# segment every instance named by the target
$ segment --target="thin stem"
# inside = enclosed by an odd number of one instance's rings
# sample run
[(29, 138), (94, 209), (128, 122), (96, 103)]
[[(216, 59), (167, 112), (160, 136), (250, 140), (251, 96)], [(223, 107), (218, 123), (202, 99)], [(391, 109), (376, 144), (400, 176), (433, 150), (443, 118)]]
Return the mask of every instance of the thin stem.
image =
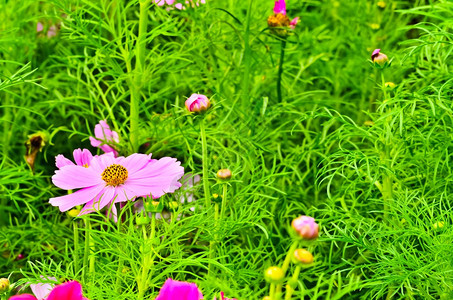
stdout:
[(152, 213), (151, 222), (151, 233), (148, 239), (147, 235), (146, 230), (146, 225), (142, 225), (142, 229), (144, 241), (143, 250), (143, 258), (142, 273), (138, 285), (139, 292), (137, 300), (144, 299), (145, 292), (148, 288), (148, 283), (149, 271), (154, 263), (152, 252), (153, 245), (152, 244), (154, 240), (155, 236), (155, 228), (156, 222), (155, 215), (156, 214)]
[(291, 279), (291, 283), (289, 284), (287, 284), (286, 289), (285, 300), (290, 300), (292, 296), (292, 295), (295, 290), (292, 285), (293, 284), (297, 283), (298, 278), (301, 270), (301, 266), (297, 266), (295, 270)]
[(271, 300), (275, 300), (275, 289), (276, 287), (274, 283), (271, 283), (270, 285), (270, 289), (269, 296)]
[(75, 219), (73, 222), (74, 240), (74, 253), (73, 257), (74, 265), (74, 274), (78, 274), (77, 273), (79, 269), (79, 261), (78, 257), (79, 249), (79, 238), (77, 222)]
[(94, 278), (95, 268), (95, 254), (94, 256), (95, 248), (95, 244), (93, 238), (91, 237), (91, 233), (92, 227), (90, 222), (89, 221), (88, 233), (89, 237), (88, 235), (90, 253), (89, 260), (89, 272), (91, 277)]
[[(209, 255), (210, 261), (215, 259), (216, 253), (216, 246), (219, 239), (219, 233), (218, 235), (219, 225), (219, 204), (217, 201), (214, 206), (214, 213), (215, 227), (214, 240), (210, 240)], [(208, 269), (208, 273), (212, 273), (213, 269), (211, 262), (209, 262)]]
[(205, 210), (209, 210), (211, 206), (211, 197), (209, 184), (208, 169), (208, 154), (206, 138), (205, 127), (205, 119), (203, 118), (200, 122), (200, 132), (202, 143), (202, 164), (203, 184), (205, 200)]
[(220, 221), (221, 223), (224, 217), (226, 207), (227, 197), (227, 187), (228, 187), (227, 183), (224, 183), (223, 186), (223, 190), (221, 202), (220, 219)]
[(243, 59), (245, 67), (242, 82), (242, 107), (245, 108), (250, 102), (250, 90), (249, 92), (250, 87), (250, 83), (251, 61), (252, 61), (251, 56), (251, 51), (249, 38), (250, 34), (251, 15), (253, 0), (249, 0), (249, 4), (246, 17), (245, 29), (244, 38), (244, 48)]
[[(293, 243), (288, 251), (282, 266), (282, 270), (284, 275), (285, 275), (288, 269), (294, 252), (297, 248), (299, 243), (298, 241), (293, 242)], [(279, 283), (276, 288), (276, 293), (277, 295), (281, 294), (283, 284)]]
[(139, 105), (141, 98), (141, 92), (143, 80), (142, 80), (144, 71), (145, 59), (147, 27), (148, 23), (149, 4), (149, 0), (140, 0), (139, 30), (136, 45), (136, 55), (135, 53), (136, 63), (134, 73), (134, 81), (130, 89), (131, 94), (130, 101), (131, 99), (130, 108), (130, 138), (132, 150), (133, 152), (137, 152), (139, 147)]
[(281, 87), (282, 78), (283, 68), (284, 59), (286, 44), (286, 40), (282, 40), (281, 42), (281, 46), (280, 59), (278, 73), (277, 85), (277, 89), (278, 99), (279, 103), (283, 103)]

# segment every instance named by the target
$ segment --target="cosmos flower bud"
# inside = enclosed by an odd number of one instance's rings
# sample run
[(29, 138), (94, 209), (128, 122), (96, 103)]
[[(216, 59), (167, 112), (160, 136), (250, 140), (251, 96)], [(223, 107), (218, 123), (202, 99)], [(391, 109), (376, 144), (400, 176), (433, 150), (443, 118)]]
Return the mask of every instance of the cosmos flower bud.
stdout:
[(293, 261), (294, 263), (298, 263), (303, 265), (307, 265), (313, 263), (314, 258), (313, 256), (308, 250), (304, 249), (296, 249), (293, 254)]
[(292, 226), (299, 236), (303, 238), (308, 240), (317, 238), (318, 237), (319, 225), (315, 222), (314, 218), (306, 216), (300, 216), (292, 221)]
[(222, 180), (227, 180), (231, 178), (232, 174), (232, 172), (228, 169), (220, 169), (217, 173), (217, 178), (218, 178)]
[(16, 260), (21, 260), (25, 258), (25, 255), (21, 253), (17, 255)]
[(384, 86), (387, 88), (392, 89), (394, 89), (396, 87), (395, 83), (391, 82), (385, 82)]
[(381, 67), (387, 67), (389, 64), (389, 60), (387, 56), (383, 53), (380, 52), (380, 49), (375, 49), (372, 54), (371, 59), (375, 66), (377, 65)]
[(6, 278), (0, 278), (0, 294), (4, 293), (9, 290), (10, 284), (8, 279)]
[(204, 95), (200, 94), (193, 94), (185, 101), (185, 105), (189, 112), (195, 112), (197, 113), (205, 111), (210, 107), (210, 102), (208, 98)]
[(277, 266), (273, 266), (266, 269), (265, 272), (264, 276), (266, 281), (270, 283), (278, 283), (280, 282), (285, 278), (283, 270), (279, 267)]
[(443, 228), (445, 223), (443, 221), (439, 221), (435, 223), (434, 222), (433, 227), (434, 229), (438, 229)]
[(148, 215), (145, 214), (143, 215), (140, 214), (136, 216), (136, 223), (138, 226), (143, 225), (149, 224), (149, 223), (151, 220)]

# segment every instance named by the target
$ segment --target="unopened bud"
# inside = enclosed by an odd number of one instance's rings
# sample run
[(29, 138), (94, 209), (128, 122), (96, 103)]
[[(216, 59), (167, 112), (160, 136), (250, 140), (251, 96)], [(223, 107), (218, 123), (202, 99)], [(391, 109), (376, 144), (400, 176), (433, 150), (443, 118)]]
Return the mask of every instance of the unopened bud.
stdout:
[(149, 216), (147, 215), (139, 215), (141, 214), (137, 215), (136, 219), (136, 223), (138, 226), (143, 225), (149, 224), (150, 220)]
[(68, 216), (72, 217), (73, 218), (77, 217), (80, 213), (80, 209), (75, 208), (68, 211)]
[(231, 178), (232, 174), (232, 172), (228, 169), (220, 169), (217, 173), (217, 178), (218, 178), (222, 180), (227, 180)]
[(371, 59), (375, 66), (386, 67), (389, 65), (389, 60), (387, 56), (383, 53), (380, 52), (380, 49), (375, 49), (372, 54)]
[(384, 86), (387, 88), (394, 89), (396, 87), (395, 83), (391, 82), (385, 82)]
[(434, 222), (433, 227), (435, 229), (439, 229), (444, 227), (444, 223), (443, 221), (439, 221), (435, 223)]
[(308, 240), (317, 238), (319, 233), (319, 225), (316, 223), (314, 218), (306, 216), (300, 216), (292, 221), (292, 226), (299, 236), (303, 238)]
[(168, 205), (169, 208), (173, 210), (176, 210), (178, 208), (179, 204), (177, 201), (171, 201)]
[(210, 106), (210, 101), (205, 95), (199, 94), (193, 94), (185, 101), (185, 105), (189, 112), (202, 112), (207, 110)]
[(10, 284), (8, 279), (6, 278), (0, 278), (0, 294), (2, 294), (9, 290)]
[(280, 267), (276, 266), (273, 266), (266, 269), (264, 276), (265, 276), (265, 280), (270, 283), (277, 283), (281, 282), (284, 278), (284, 273), (282, 269)]
[(299, 263), (305, 265), (313, 263), (314, 259), (313, 255), (307, 250), (305, 249), (296, 249), (293, 254), (293, 262), (295, 263)]

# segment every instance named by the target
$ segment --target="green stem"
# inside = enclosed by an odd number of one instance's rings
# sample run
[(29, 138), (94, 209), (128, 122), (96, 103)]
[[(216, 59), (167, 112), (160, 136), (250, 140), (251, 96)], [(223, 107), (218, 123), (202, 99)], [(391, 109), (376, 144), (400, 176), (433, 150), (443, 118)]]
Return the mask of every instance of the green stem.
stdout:
[(203, 184), (205, 200), (205, 210), (209, 210), (211, 206), (211, 197), (209, 185), (208, 168), (208, 154), (206, 138), (205, 127), (205, 119), (203, 118), (200, 122), (200, 132), (202, 143), (202, 164)]
[(138, 297), (139, 300), (144, 299), (145, 292), (148, 288), (148, 282), (149, 272), (154, 263), (152, 251), (153, 245), (152, 246), (155, 236), (155, 228), (156, 222), (155, 215), (153, 212), (151, 219), (151, 233), (149, 239), (147, 236), (146, 229), (146, 225), (142, 225), (143, 237), (144, 237), (143, 254), (143, 258), (142, 273), (138, 285), (139, 292)]
[(228, 187), (227, 183), (224, 183), (223, 186), (223, 190), (221, 202), (220, 219), (220, 223), (223, 220), (226, 208), (227, 196), (227, 187)]
[[(288, 269), (294, 252), (297, 248), (299, 243), (298, 241), (293, 242), (293, 243), (288, 251), (282, 266), (282, 270), (284, 275), (285, 275)], [(277, 295), (281, 294), (282, 288), (282, 283), (279, 283), (276, 287), (276, 293)]]
[(73, 220), (74, 239), (74, 252), (73, 256), (74, 266), (74, 274), (78, 274), (77, 273), (79, 269), (79, 261), (78, 257), (79, 253), (79, 238), (77, 222), (76, 220)]
[(91, 236), (91, 231), (92, 229), (90, 221), (88, 224), (89, 224), (88, 231), (89, 229), (89, 237), (88, 235), (90, 253), (89, 260), (89, 272), (91, 277), (94, 278), (95, 268), (95, 253), (94, 255), (95, 249), (95, 244), (93, 239)]
[(250, 34), (250, 29), (251, 15), (253, 0), (249, 0), (249, 4), (246, 17), (245, 29), (244, 38), (244, 50), (243, 59), (245, 67), (242, 82), (242, 107), (243, 109), (249, 105), (250, 101), (249, 96), (250, 98), (250, 84), (251, 62), (251, 51), (249, 38)]
[(216, 255), (216, 246), (219, 239), (219, 233), (218, 235), (219, 227), (219, 205), (217, 201), (214, 206), (214, 213), (215, 227), (214, 240), (210, 240), (209, 255), (210, 261), (208, 267), (208, 273), (211, 274), (213, 270), (213, 265), (212, 267), (211, 261), (215, 259)]
[(282, 78), (283, 68), (284, 59), (286, 44), (286, 40), (282, 40), (281, 45), (280, 59), (278, 73), (277, 85), (277, 89), (278, 99), (279, 103), (283, 103), (281, 87)]
[(294, 287), (292, 285), (297, 283), (298, 278), (301, 270), (301, 266), (297, 266), (295, 270), (291, 279), (291, 283), (286, 286), (286, 289), (285, 300), (290, 300), (294, 291), (295, 291)]
[(139, 147), (139, 111), (140, 107), (139, 105), (141, 98), (141, 91), (143, 83), (145, 61), (146, 41), (149, 7), (149, 0), (140, 0), (139, 29), (138, 36), (136, 42), (136, 54), (135, 52), (136, 63), (134, 73), (134, 80), (130, 89), (131, 96), (130, 111), (130, 137), (132, 152), (137, 152)]
[(271, 300), (275, 300), (275, 289), (276, 287), (274, 283), (271, 283), (270, 286), (269, 296)]

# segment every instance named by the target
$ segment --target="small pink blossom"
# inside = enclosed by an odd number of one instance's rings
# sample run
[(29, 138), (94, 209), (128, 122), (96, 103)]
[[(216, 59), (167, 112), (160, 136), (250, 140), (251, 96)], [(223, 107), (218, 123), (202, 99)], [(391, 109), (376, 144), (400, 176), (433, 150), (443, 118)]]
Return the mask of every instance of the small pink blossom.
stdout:
[(292, 221), (292, 224), (291, 224), (294, 229), (298, 234), (300, 236), (305, 239), (313, 239), (318, 237), (319, 225), (316, 223), (314, 218), (307, 216), (300, 216)]
[[(224, 296), (224, 292), (220, 292), (221, 298), (220, 300), (238, 300), (235, 298), (225, 298)], [(217, 300), (217, 298), (214, 298), (214, 300)]]
[(60, 211), (64, 212), (76, 206), (85, 204), (80, 214), (84, 214), (99, 210), (111, 204), (113, 216), (117, 215), (114, 203), (133, 201), (137, 197), (151, 196), (156, 199), (167, 193), (172, 193), (182, 185), (177, 181), (184, 175), (184, 169), (176, 159), (167, 157), (157, 160), (151, 159), (151, 155), (139, 154), (133, 154), (127, 157), (114, 157), (112, 153), (92, 157), (89, 167), (77, 165), (67, 165), (56, 171), (52, 179), (53, 183), (58, 187), (67, 190), (80, 189), (73, 193), (58, 197), (51, 198), (49, 201), (51, 205), (59, 207)]
[(299, 22), (300, 21), (300, 17), (297, 17), (292, 20), (291, 21), (289, 27), (294, 30), (296, 26)]
[[(87, 298), (83, 297), (82, 288), (79, 282), (75, 281), (70, 281), (65, 283), (55, 286), (50, 292), (48, 296), (43, 300), (88, 300)], [(18, 295), (10, 297), (9, 300), (40, 300), (40, 299), (30, 294), (21, 294), (23, 295)]]
[(44, 27), (42, 23), (40, 22), (38, 22), (37, 25), (36, 31), (38, 32), (42, 32), (44, 29)]
[(95, 127), (94, 131), (95, 137), (89, 137), (92, 147), (98, 147), (106, 153), (112, 152), (115, 156), (119, 155), (115, 148), (110, 145), (119, 143), (119, 137), (117, 132), (110, 130), (109, 126), (105, 120), (101, 120)]
[(47, 33), (47, 37), (50, 38), (55, 37), (57, 34), (58, 30), (56, 26), (55, 25), (51, 25), (48, 30)]
[(277, 0), (279, 1), (275, 1), (274, 9), (273, 10), (275, 14), (279, 14), (280, 13), (284, 15), (286, 15), (286, 5), (285, 0)]
[(208, 98), (204, 95), (200, 94), (193, 94), (185, 101), (185, 105), (187, 109), (191, 112), (200, 112), (205, 111), (209, 108), (210, 104), (210, 102)]
[(91, 160), (93, 156), (89, 150), (85, 149), (81, 150), (80, 148), (73, 150), (73, 155), (75, 163), (75, 164), (70, 160), (65, 157), (64, 155), (60, 154), (56, 156), (56, 167), (60, 169), (65, 166), (71, 165), (75, 165), (87, 167), (90, 165)]
[(191, 283), (172, 280), (171, 278), (168, 278), (160, 290), (159, 294), (155, 300), (198, 300), (203, 299), (203, 295), (195, 283)]

